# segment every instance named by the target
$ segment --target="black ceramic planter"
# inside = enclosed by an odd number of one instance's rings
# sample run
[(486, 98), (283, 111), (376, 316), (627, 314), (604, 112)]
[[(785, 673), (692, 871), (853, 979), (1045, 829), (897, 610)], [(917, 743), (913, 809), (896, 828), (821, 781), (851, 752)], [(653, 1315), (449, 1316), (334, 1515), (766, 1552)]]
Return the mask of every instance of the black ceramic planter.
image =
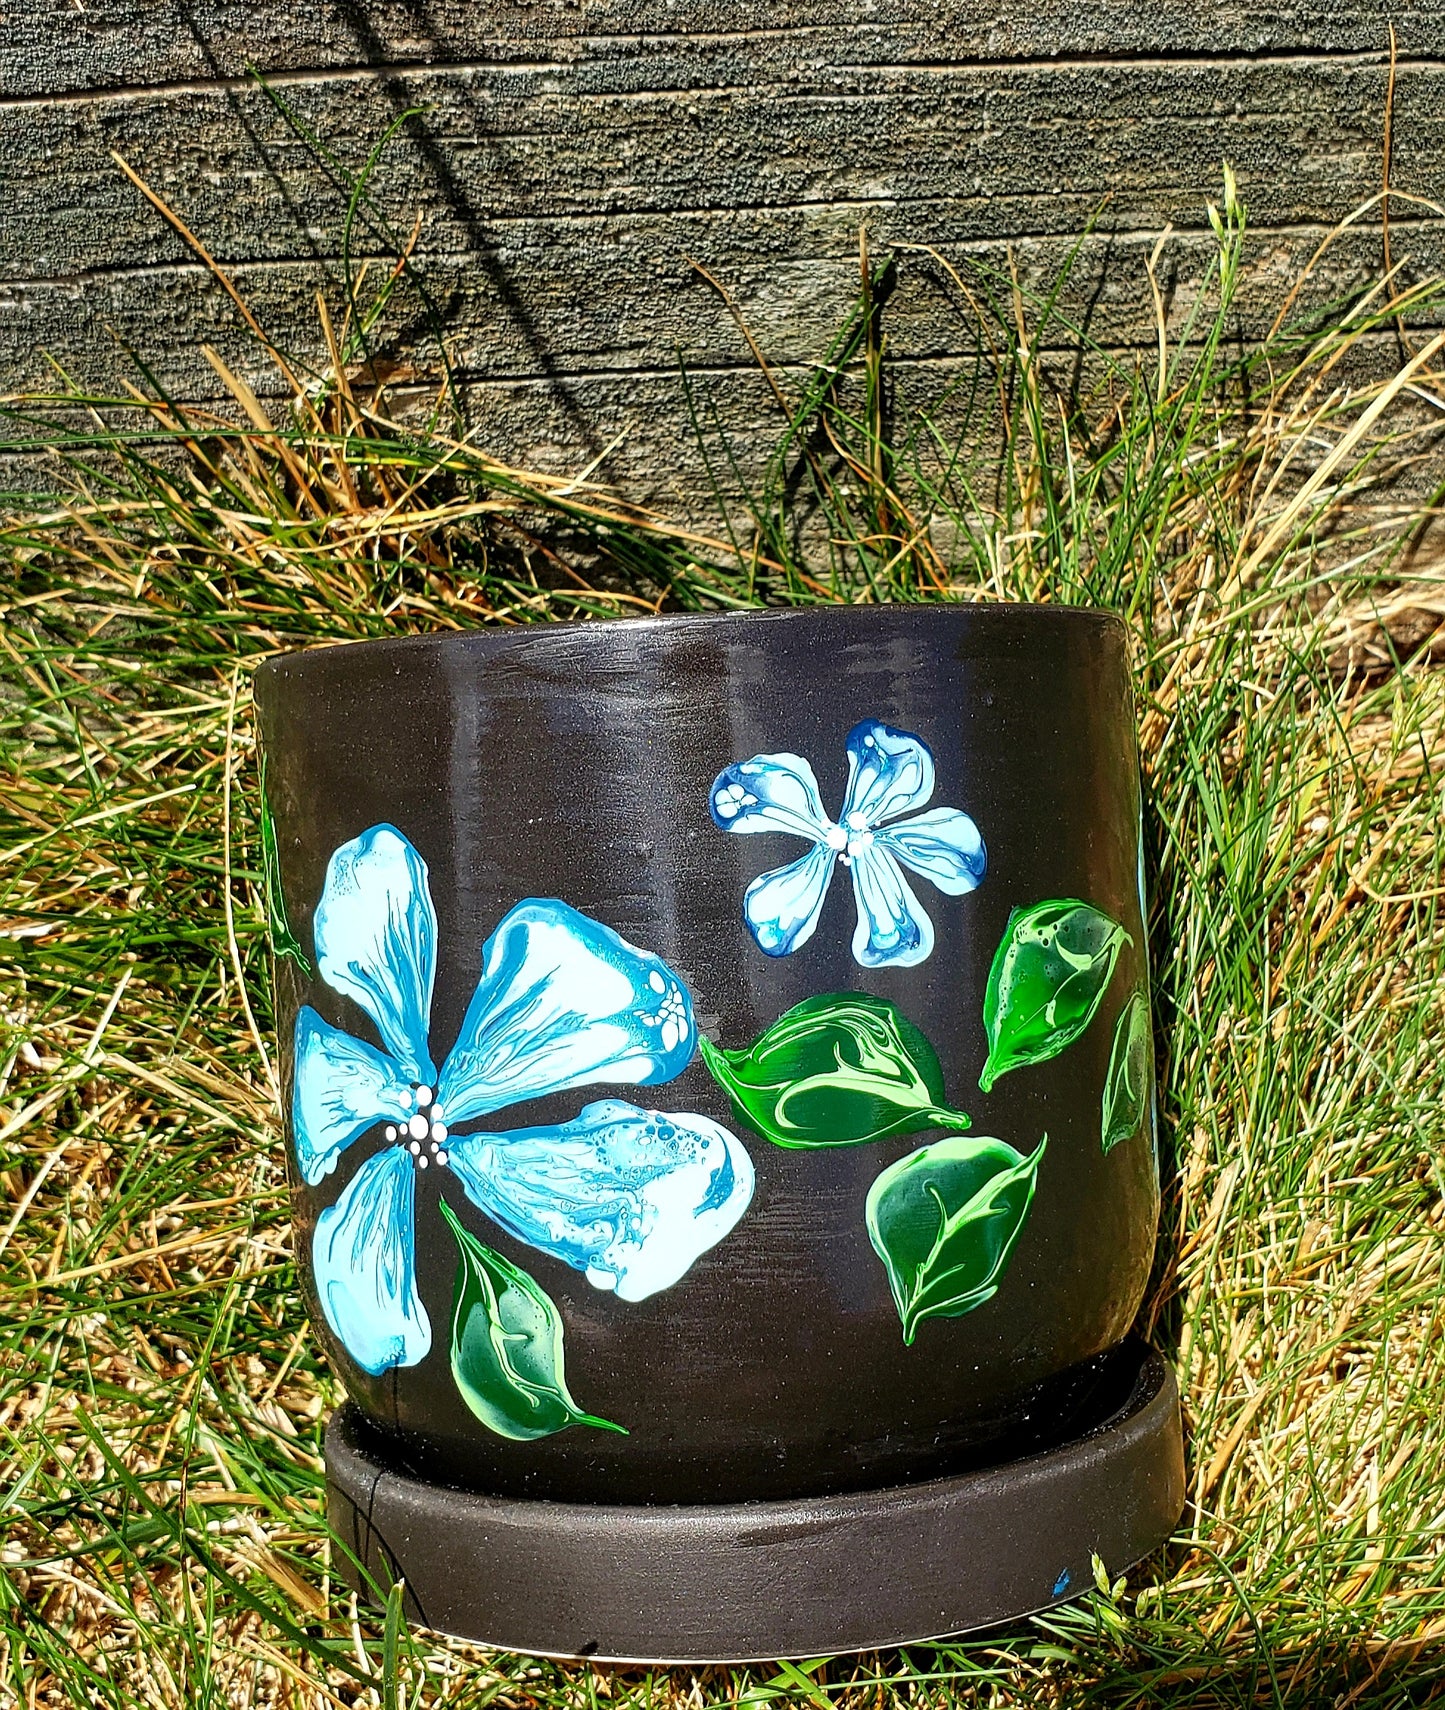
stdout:
[(432, 1626), (519, 1649), (647, 1660), (719, 1660), (822, 1652), (954, 1632), (1049, 1604), (1088, 1584), (1093, 1553), (1117, 1572), (1164, 1539), (1182, 1507), (1181, 1437), (1172, 1374), (1126, 1338), (1151, 1264), (1158, 1209), (1134, 730), (1122, 625), (1095, 612), (978, 606), (858, 608), (550, 626), (325, 649), (271, 662), (257, 678), (297, 1241), (313, 1322), (353, 1399), (327, 1438), (332, 1513), (370, 1575), (404, 1578), (413, 1612)]

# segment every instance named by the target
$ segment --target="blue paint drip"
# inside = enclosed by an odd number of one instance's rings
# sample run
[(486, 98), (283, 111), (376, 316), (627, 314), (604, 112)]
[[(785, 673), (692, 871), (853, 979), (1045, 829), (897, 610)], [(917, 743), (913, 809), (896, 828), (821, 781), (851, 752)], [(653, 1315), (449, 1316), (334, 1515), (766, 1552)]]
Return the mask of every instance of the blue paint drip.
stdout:
[(1061, 1597), (1066, 1593), (1071, 1582), (1071, 1572), (1066, 1567), (1059, 1575), (1053, 1587), (1052, 1593), (1053, 1597)]

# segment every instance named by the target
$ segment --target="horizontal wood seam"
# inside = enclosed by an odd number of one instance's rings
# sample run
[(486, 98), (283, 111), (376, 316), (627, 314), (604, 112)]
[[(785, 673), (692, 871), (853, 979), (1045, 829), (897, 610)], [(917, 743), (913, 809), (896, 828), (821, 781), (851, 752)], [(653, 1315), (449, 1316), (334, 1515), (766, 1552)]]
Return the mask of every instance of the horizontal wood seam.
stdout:
[[(461, 388), (475, 391), (500, 390), (519, 392), (588, 383), (679, 381), (682, 368), (671, 365), (558, 370), (532, 373), (491, 374), (478, 369), (453, 369), (455, 383)], [(968, 353), (889, 356), (889, 367), (922, 373), (970, 367), (979, 359)], [(733, 362), (687, 363), (686, 372), (693, 381), (728, 380), (761, 375), (755, 363), (745, 357)], [(1136, 344), (1099, 344), (1086, 347), (1083, 358), (1100, 357), (1121, 361), (1138, 358), (1147, 365), (1156, 354)], [(434, 397), (438, 381), (387, 385), (386, 396), (399, 401)], [(817, 363), (791, 360), (770, 361), (769, 367), (776, 375), (805, 377), (817, 372)], [(1033, 347), (1036, 357), (1075, 359), (1080, 355), (1077, 344), (1043, 342)], [(223, 392), (208, 395), (170, 398), (181, 408), (214, 408), (219, 403), (234, 402)], [(1393, 328), (1379, 328), (1360, 334), (1360, 347), (1387, 346), (1397, 338)], [(1432, 334), (1438, 329), (1436, 317), (1426, 316), (1409, 321), (1411, 333)], [(6, 449), (15, 454), (31, 454), (30, 448), (12, 443)], [(36, 392), (8, 395), (12, 405), (17, 397), (49, 396)], [(272, 403), (285, 394), (268, 392), (258, 393)], [(63, 399), (52, 400), (57, 410), (67, 407)], [(1185, 348), (1196, 348), (1198, 341), (1191, 341)], [(1171, 353), (1179, 347), (1171, 342)]]
[[(297, 68), (247, 75), (0, 96), (0, 112), (33, 108), (98, 105), (105, 102), (158, 100), (187, 95), (208, 96), (256, 91), (262, 81), (278, 88), (339, 82), (486, 74), (574, 74), (581, 67), (608, 64), (579, 57), (566, 60), (411, 60), (389, 63)], [(1203, 69), (1231, 70), (1257, 66), (1319, 68), (1383, 67), (1389, 59), (1386, 50), (1236, 50), (1186, 50), (1176, 54), (1084, 53), (1044, 57), (937, 59), (883, 63), (830, 61), (823, 71), (878, 75), (1054, 75), (1083, 70), (1156, 71)], [(700, 94), (755, 93), (769, 85), (698, 85), (673, 89), (584, 92), (573, 97), (622, 101), (665, 98), (692, 99)], [(1445, 71), (1445, 56), (1398, 57), (1396, 75)]]
[[(89, 268), (58, 275), (0, 277), (0, 309), (6, 296), (32, 290), (65, 290), (76, 286), (208, 274), (208, 268), (197, 260)], [(932, 246), (944, 254), (982, 253), (1028, 243), (1077, 244), (1081, 234), (1060, 231), (1038, 232), (1018, 231), (1005, 236), (942, 240)], [(288, 256), (250, 258), (218, 256), (217, 263), (233, 274), (341, 267), (340, 254), (309, 252)], [(661, 209), (644, 211), (648, 218), (792, 212), (794, 208), (845, 209), (902, 204), (908, 198), (884, 198), (876, 202), (830, 202), (722, 209)], [(620, 222), (645, 215), (630, 210), (590, 216), (492, 216), (487, 225), (543, 226), (611, 220)], [(1097, 228), (1082, 241), (1101, 247), (1147, 247), (1157, 242), (1163, 228), (1156, 226), (1109, 231)], [(1338, 221), (1304, 221), (1273, 225), (1250, 225), (1251, 237), (1317, 239), (1336, 229)], [(456, 250), (414, 250), (411, 255), (412, 264), (464, 265), (494, 251), (471, 248)], [(1445, 223), (1445, 215), (1390, 219), (1391, 233), (1427, 232)], [(789, 254), (784, 265), (836, 263), (848, 253), (841, 249), (834, 252)], [(1178, 239), (1201, 238), (1209, 233), (1208, 224), (1188, 225), (1173, 221), (1171, 234)], [(394, 254), (366, 255), (352, 251), (351, 265), (390, 265)], [(1352, 234), (1381, 238), (1382, 223), (1359, 221), (1348, 228)], [(905, 253), (922, 253), (917, 244), (875, 239), (883, 253), (900, 247)]]

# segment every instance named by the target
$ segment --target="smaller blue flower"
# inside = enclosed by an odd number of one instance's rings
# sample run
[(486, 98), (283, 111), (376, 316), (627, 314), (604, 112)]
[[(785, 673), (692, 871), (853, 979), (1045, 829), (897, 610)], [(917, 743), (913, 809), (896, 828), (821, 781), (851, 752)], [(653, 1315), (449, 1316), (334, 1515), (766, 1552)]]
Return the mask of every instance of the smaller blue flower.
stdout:
[(935, 943), (933, 923), (914, 895), (902, 867), (925, 877), (947, 895), (960, 895), (975, 889), (986, 871), (986, 849), (970, 816), (952, 807), (914, 814), (931, 799), (935, 783), (934, 755), (922, 739), (872, 719), (855, 724), (846, 741), (849, 775), (842, 813), (836, 823), (824, 814), (817, 780), (807, 760), (790, 753), (761, 754), (726, 768), (714, 782), (709, 802), (714, 822), (724, 831), (741, 833), (782, 832), (805, 839), (813, 846), (791, 864), (764, 872), (747, 887), (742, 915), (759, 948), (774, 958), (793, 953), (813, 936), (836, 862), (841, 859), (851, 872), (858, 917), (852, 943), (854, 957), (862, 966), (913, 966), (928, 958)]

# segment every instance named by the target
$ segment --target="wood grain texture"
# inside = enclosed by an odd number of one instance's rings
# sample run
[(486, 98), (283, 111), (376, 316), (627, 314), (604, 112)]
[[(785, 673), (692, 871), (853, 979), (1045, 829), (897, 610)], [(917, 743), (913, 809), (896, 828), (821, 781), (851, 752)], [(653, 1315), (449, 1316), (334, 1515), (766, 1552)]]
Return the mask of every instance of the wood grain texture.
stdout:
[[(1257, 226), (1240, 336), (1252, 336), (1330, 223), (1379, 187), (1386, 72), (1382, 16), (1367, 6), (1044, 4), (1004, 16), (996, 5), (898, 0), (706, 5), (649, 0), (477, 5), (467, 0), (336, 0), (309, 8), (190, 0), (46, 2), (9, 16), (0, 55), (0, 388), (44, 384), (47, 352), (96, 389), (112, 389), (128, 346), (181, 398), (214, 398), (217, 383), (198, 346), (212, 341), (263, 390), (267, 379), (224, 296), (111, 160), (119, 151), (184, 217), (235, 276), (275, 337), (303, 361), (319, 359), (314, 294), (340, 295), (345, 195), (278, 108), (276, 98), (353, 168), (400, 118), (372, 184), (397, 229), (411, 231), (459, 373), (502, 454), (572, 468), (625, 434), (607, 469), (640, 491), (699, 507), (701, 474), (677, 377), (680, 358), (706, 377), (742, 447), (765, 443), (768, 407), (734, 323), (693, 260), (728, 282), (767, 349), (786, 365), (818, 356), (854, 290), (858, 225), (866, 221), (875, 247), (929, 243), (980, 281), (1011, 245), (1025, 285), (1045, 286), (1087, 226), (1066, 308), (1107, 346), (1148, 348), (1153, 337), (1143, 261), (1166, 222), (1177, 228), (1163, 265), (1172, 317), (1182, 320), (1211, 248), (1203, 211), (1229, 158)], [(1445, 12), (1418, 6), (1399, 14), (1394, 183), (1445, 200)], [(894, 356), (921, 369), (965, 357), (972, 343), (941, 268), (910, 253), (886, 319)], [(1378, 224), (1335, 246), (1312, 286), (1316, 300), (1350, 293), (1379, 268)], [(1445, 266), (1445, 222), (1423, 209), (1401, 217), (1395, 247), (1423, 271)], [(414, 316), (385, 353), (399, 357), (426, 329)], [(381, 256), (384, 240), (361, 223), (353, 252)], [(270, 75), (272, 96), (246, 79), (250, 65)]]
[[(1187, 0), (1165, 7), (1124, 0), (1038, 0), (1027, 7), (1002, 7), (997, 0), (681, 0), (364, 0), (325, 0), (303, 7), (273, 0), (42, 0), (35, 6), (11, 9), (0, 55), (0, 96), (38, 96), (246, 76), (251, 68), (291, 75), (349, 67), (467, 61), (533, 61), (559, 67), (644, 60), (656, 51), (679, 48), (701, 60), (742, 47), (762, 74), (792, 65), (880, 64), (896, 60), (956, 67), (969, 61), (1162, 58), (1313, 57), (1377, 53), (1386, 45), (1385, 12), (1373, 5), (1310, 0), (1294, 5)], [(1445, 49), (1445, 18), (1437, 7), (1417, 3), (1390, 11), (1404, 53), (1428, 56)]]

